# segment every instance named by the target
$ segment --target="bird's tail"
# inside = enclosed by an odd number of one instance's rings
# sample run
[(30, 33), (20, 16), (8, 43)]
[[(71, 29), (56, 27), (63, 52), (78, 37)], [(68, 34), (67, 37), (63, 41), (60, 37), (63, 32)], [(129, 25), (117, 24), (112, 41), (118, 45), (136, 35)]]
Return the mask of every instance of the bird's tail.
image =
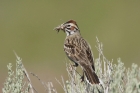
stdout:
[(83, 68), (85, 74), (87, 79), (88, 82), (89, 80), (89, 83), (94, 84), (99, 84), (99, 82), (100, 84), (99, 79), (94, 70), (87, 65), (84, 65)]

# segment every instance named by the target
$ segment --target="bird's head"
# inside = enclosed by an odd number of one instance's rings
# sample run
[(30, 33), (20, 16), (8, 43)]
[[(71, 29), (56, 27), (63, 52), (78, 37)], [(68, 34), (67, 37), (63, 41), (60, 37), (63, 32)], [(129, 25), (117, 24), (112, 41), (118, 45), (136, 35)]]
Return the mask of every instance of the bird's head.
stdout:
[(71, 20), (68, 21), (55, 28), (55, 30), (59, 32), (60, 30), (64, 31), (67, 35), (67, 36), (71, 35), (75, 33), (79, 33), (80, 31), (76, 22), (77, 21)]

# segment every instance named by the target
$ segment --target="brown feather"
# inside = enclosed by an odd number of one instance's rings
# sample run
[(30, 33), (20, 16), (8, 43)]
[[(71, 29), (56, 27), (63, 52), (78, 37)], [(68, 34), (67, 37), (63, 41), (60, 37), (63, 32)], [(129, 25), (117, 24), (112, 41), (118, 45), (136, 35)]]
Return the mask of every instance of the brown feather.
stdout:
[(92, 53), (90, 47), (86, 41), (82, 38), (80, 34), (76, 33), (73, 35), (67, 36), (64, 43), (64, 50), (66, 53), (66, 54), (70, 60), (71, 60), (75, 63), (82, 66), (83, 70), (84, 71), (86, 76), (88, 80), (91, 84), (98, 84), (99, 82), (98, 76), (96, 75), (94, 66)]
[(81, 65), (86, 76), (88, 81), (92, 84), (98, 84), (100, 83), (98, 77), (95, 72), (94, 62), (92, 52), (88, 43), (81, 37), (80, 32), (80, 31), (76, 22), (77, 21), (71, 20), (68, 21), (55, 28), (55, 30), (59, 32), (61, 30), (63, 30), (67, 34), (64, 44), (64, 50), (69, 59), (75, 63), (75, 66)]

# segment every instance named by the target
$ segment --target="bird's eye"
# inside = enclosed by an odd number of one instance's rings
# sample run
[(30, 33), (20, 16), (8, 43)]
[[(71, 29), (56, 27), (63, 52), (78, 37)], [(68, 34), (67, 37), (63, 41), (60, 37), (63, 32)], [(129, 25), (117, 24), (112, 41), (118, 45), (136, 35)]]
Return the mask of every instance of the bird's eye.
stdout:
[(67, 27), (70, 27), (70, 25), (67, 25)]

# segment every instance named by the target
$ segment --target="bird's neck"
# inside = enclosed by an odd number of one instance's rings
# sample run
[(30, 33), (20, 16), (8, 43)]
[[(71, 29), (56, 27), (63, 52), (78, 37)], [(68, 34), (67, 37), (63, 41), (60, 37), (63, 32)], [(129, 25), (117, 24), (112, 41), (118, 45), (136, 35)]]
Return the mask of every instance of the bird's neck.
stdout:
[(72, 35), (66, 36), (65, 41), (73, 42), (73, 39), (74, 41), (77, 37), (77, 40), (80, 39), (81, 36), (80, 33), (75, 33)]
[(78, 31), (76, 32), (75, 32), (71, 34), (68, 35), (67, 33), (67, 37), (73, 37), (79, 35), (81, 35), (79, 31)]

